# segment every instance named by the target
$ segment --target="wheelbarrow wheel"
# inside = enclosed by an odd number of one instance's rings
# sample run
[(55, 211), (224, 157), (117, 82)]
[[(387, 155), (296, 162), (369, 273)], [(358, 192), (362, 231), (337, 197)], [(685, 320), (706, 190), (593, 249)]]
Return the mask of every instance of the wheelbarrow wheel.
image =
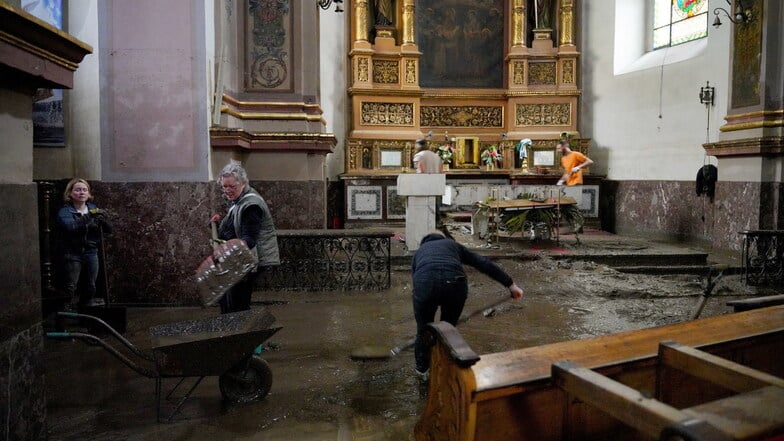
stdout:
[(249, 403), (263, 399), (269, 393), (272, 383), (272, 372), (267, 362), (258, 356), (252, 356), (249, 361), (241, 363), (237, 366), (219, 377), (219, 388), (224, 398), (229, 401), (235, 403)]

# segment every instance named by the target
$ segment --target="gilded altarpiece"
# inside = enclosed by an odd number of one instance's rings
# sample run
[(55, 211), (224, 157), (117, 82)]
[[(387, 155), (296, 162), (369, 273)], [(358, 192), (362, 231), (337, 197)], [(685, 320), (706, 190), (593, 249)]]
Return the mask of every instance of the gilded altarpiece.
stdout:
[[(471, 139), (470, 147), (479, 152), (493, 148), (499, 150), (500, 160), (494, 161), (492, 169), (482, 160), (476, 161), (474, 152), (458, 152), (448, 161), (447, 178), (464, 176), (506, 178), (511, 182), (541, 177), (541, 183), (549, 183), (559, 167), (557, 157), (545, 164), (534, 165), (533, 156), (537, 151), (540, 158), (554, 153), (557, 140), (566, 132), (582, 153), (589, 153), (589, 141), (579, 135), (580, 55), (574, 41), (577, 24), (574, 14), (577, 0), (405, 0), (383, 1), (358, 0), (351, 3), (351, 43), (349, 53), (352, 69), (348, 92), (351, 99), (352, 118), (348, 139), (344, 178), (348, 186), (380, 185), (385, 189), (392, 185), (398, 174), (411, 171), (415, 140), (425, 138), (432, 151), (445, 144), (457, 148), (460, 140)], [(520, 148), (522, 139), (531, 139), (529, 143)], [(392, 212), (381, 215), (392, 220)]]

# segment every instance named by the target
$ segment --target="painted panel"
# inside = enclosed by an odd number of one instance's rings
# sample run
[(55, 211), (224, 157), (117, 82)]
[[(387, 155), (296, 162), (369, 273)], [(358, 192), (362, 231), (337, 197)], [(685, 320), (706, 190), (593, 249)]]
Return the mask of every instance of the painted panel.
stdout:
[(417, 0), (416, 5), (416, 40), (423, 55), (420, 59), (420, 85), (424, 87), (483, 88), (503, 88), (504, 15), (504, 0), (487, 0), (480, 2), (473, 0)]

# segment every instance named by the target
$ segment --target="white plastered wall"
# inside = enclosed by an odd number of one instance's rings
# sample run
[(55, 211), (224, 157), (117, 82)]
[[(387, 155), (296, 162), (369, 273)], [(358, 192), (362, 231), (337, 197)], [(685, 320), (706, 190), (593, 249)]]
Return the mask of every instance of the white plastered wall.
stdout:
[[(332, 181), (336, 180), (338, 175), (344, 172), (346, 120), (348, 102), (346, 93), (348, 73), (348, 59), (346, 55), (346, 30), (349, 20), (349, 12), (335, 13), (334, 6), (326, 10), (320, 10), (320, 23), (319, 28), (321, 95), (320, 100), (324, 118), (326, 122), (326, 132), (336, 134), (337, 144), (333, 153), (327, 155), (326, 162), (326, 176)], [(348, 3), (344, 3), (344, 8), (349, 10)]]
[[(731, 27), (726, 24), (717, 29), (709, 25), (708, 38), (669, 49), (646, 52), (647, 10), (653, 9), (649, 0), (582, 1), (580, 3), (581, 18), (583, 90), (580, 134), (592, 140), (590, 157), (597, 163), (591, 167), (592, 173), (605, 173), (610, 180), (694, 180), (698, 169), (706, 162), (717, 164), (716, 158), (705, 157), (702, 143), (717, 141), (726, 114), (728, 93)], [(715, 89), (715, 104), (709, 109), (699, 101), (699, 89), (706, 85), (707, 80)], [(709, 11), (721, 2), (710, 0)]]

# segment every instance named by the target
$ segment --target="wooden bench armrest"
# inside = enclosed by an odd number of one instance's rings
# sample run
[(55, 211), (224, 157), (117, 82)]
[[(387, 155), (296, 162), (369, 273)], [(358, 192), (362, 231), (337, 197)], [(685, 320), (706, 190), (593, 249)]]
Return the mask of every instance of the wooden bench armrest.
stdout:
[(469, 346), (454, 326), (446, 322), (437, 322), (429, 324), (426, 330), (426, 341), (430, 345), (435, 344), (436, 340), (444, 345), (452, 361), (461, 368), (467, 368), (475, 364), (480, 358)]
[(735, 312), (738, 312), (784, 304), (784, 295), (773, 295), (771, 296), (759, 297), (755, 298), (738, 300), (728, 301), (726, 304), (733, 307)]

